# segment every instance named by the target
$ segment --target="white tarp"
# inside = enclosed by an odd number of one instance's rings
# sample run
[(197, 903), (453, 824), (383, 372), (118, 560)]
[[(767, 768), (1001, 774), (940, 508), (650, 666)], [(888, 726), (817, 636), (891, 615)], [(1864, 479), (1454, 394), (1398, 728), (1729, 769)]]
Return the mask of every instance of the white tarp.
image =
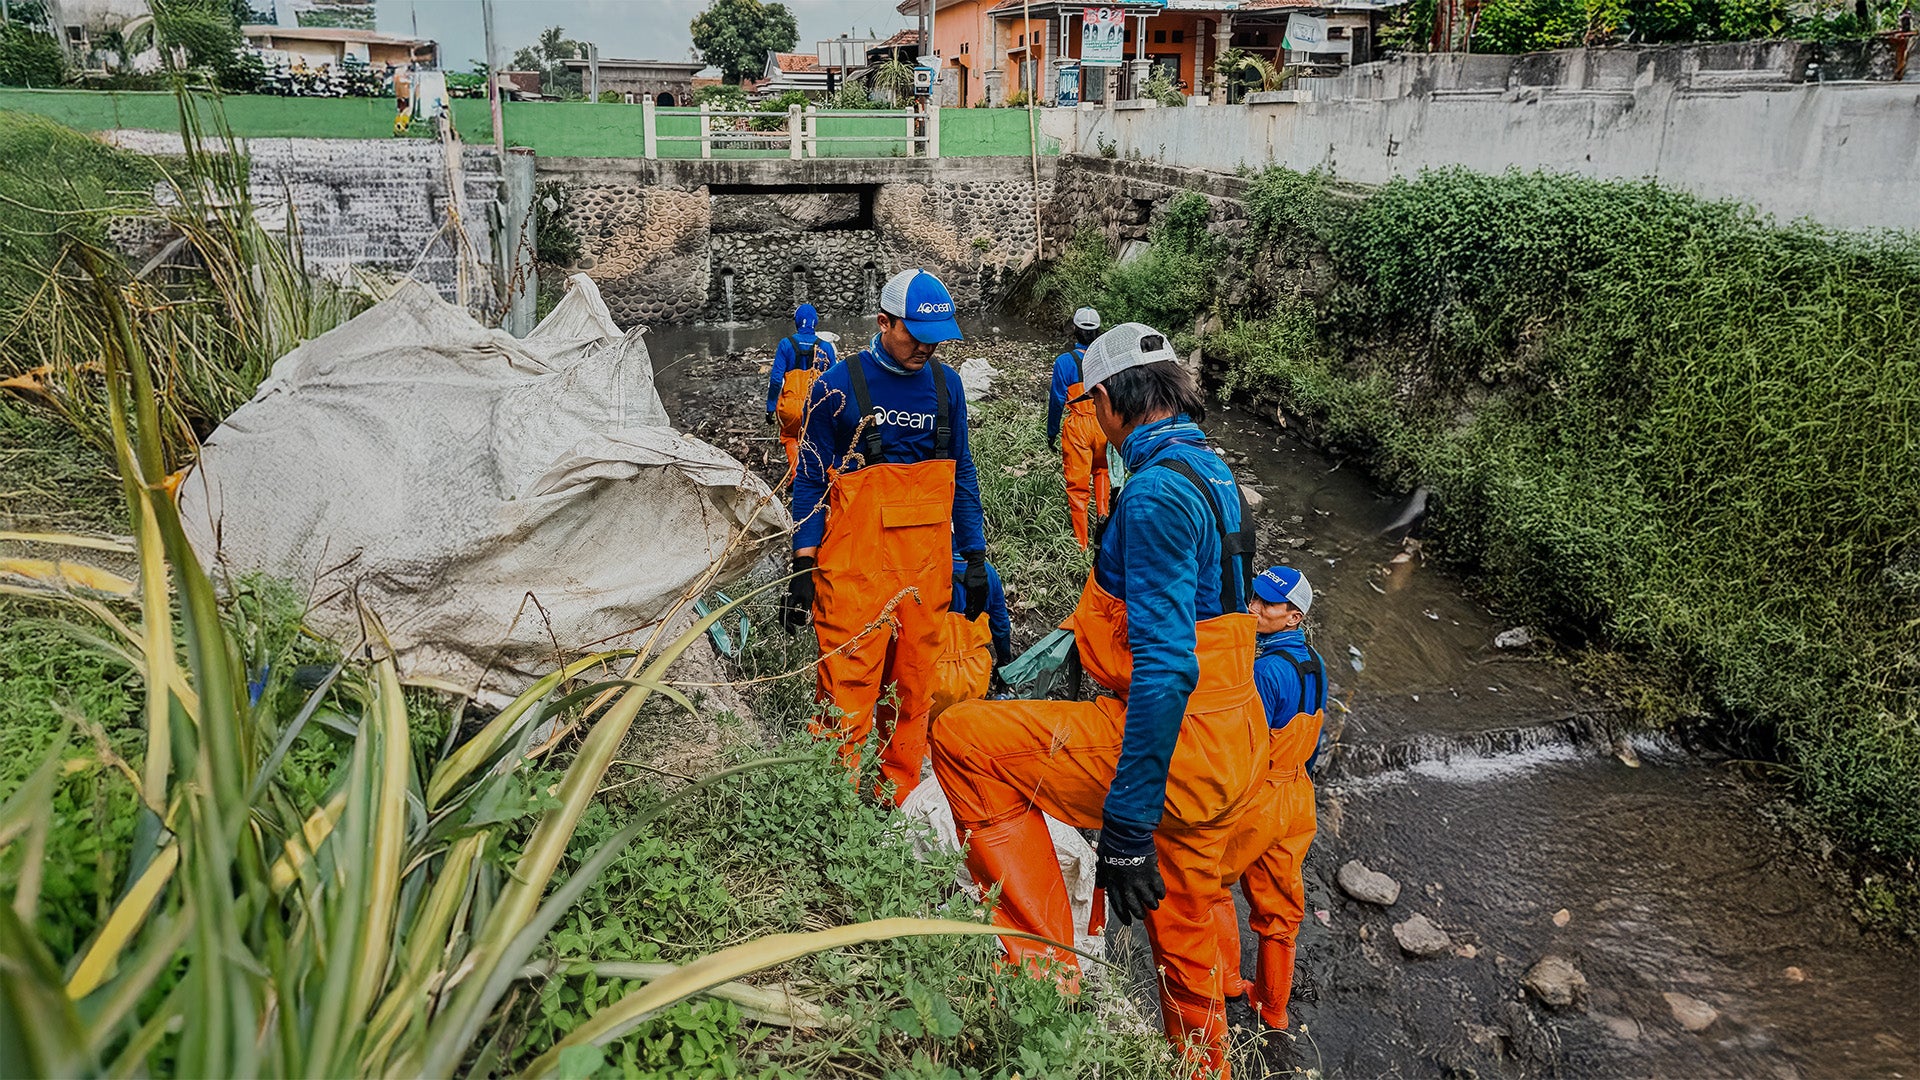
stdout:
[(417, 282), (404, 283), (391, 298), (281, 358), (254, 397), (215, 430), (179, 491), (182, 516), (201, 559), (230, 575), (261, 573), (288, 580), (312, 598), (309, 626), (349, 644), (360, 639), (357, 601), (381, 619), (407, 679), (457, 686), (490, 698), (515, 692), (572, 653), (632, 644), (724, 555), (727, 563), (715, 586), (745, 570), (791, 523), (764, 483), (728, 454), (669, 428), (640, 327), (623, 335), (585, 275), (575, 275), (564, 300), (525, 340), (485, 327)]

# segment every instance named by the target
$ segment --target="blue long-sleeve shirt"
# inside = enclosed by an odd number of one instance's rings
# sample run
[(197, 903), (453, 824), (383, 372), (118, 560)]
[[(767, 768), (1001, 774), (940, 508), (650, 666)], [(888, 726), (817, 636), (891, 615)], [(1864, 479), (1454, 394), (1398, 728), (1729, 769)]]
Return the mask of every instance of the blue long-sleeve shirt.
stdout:
[(876, 338), (866, 350), (829, 368), (814, 382), (792, 490), (792, 513), (796, 526), (792, 547), (796, 550), (819, 546), (825, 530), (824, 500), (830, 467), (849, 472), (853, 464), (848, 460), (858, 422), (848, 364), (862, 364), (888, 463), (912, 463), (933, 459), (935, 443), (935, 373), (947, 380), (951, 427), (950, 452), (957, 468), (952, 523), (954, 549), (961, 552), (985, 552), (984, 526), (977, 476), (970, 452), (964, 387), (956, 371), (932, 361), (919, 371), (901, 375), (873, 355), (882, 348)]
[[(1005, 598), (1002, 580), (991, 563), (987, 563), (988, 594), (985, 612), (987, 617), (997, 664), (1000, 657), (1011, 657), (1011, 624)], [(954, 595), (953, 609), (958, 610), (963, 607), (964, 595), (962, 576), (966, 566), (964, 556), (956, 550), (953, 557)]]
[[(1181, 460), (1210, 485), (1228, 533), (1240, 528), (1238, 485), (1227, 465), (1206, 445), (1203, 431), (1184, 414), (1136, 428), (1120, 450), (1131, 475), (1094, 562), (1099, 585), (1124, 603), (1134, 671), (1127, 698), (1125, 728), (1114, 780), (1104, 805), (1103, 847), (1122, 855), (1146, 854), (1162, 815), (1169, 764), (1198, 674), (1196, 623), (1222, 614), (1221, 538), (1212, 507), (1191, 480), (1168, 468), (1149, 465)], [(1241, 567), (1235, 568), (1232, 602), (1234, 611), (1245, 611)]]
[[(1261, 635), (1257, 638), (1254, 671), (1255, 681), (1271, 730), (1284, 729), (1298, 714), (1324, 711), (1327, 698), (1326, 670), (1323, 661), (1319, 678), (1308, 675), (1303, 681), (1292, 664), (1281, 657), (1283, 653), (1303, 663), (1309, 663), (1315, 655), (1306, 644), (1304, 630), (1297, 629)], [(1311, 772), (1318, 759), (1319, 747), (1317, 743), (1305, 767)]]
[(1081, 381), (1082, 366), (1085, 350), (1084, 346), (1073, 344), (1068, 351), (1059, 355), (1054, 362), (1047, 419), (1048, 444), (1057, 442), (1061, 431), (1065, 406), (1068, 400), (1070, 387)]
[(766, 409), (769, 414), (774, 412), (787, 373), (800, 367), (799, 355), (793, 344), (796, 340), (804, 344), (813, 344), (812, 368), (817, 372), (823, 372), (838, 359), (832, 343), (818, 339), (813, 331), (800, 331), (788, 338), (783, 338), (777, 347), (769, 376), (769, 385)]

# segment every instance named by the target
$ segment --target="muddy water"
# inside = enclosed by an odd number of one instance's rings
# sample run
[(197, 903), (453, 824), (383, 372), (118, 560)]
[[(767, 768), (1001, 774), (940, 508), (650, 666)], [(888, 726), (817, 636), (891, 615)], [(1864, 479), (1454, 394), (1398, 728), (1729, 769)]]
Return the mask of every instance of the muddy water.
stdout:
[[(1301, 935), (1293, 1063), (1336, 1076), (1920, 1077), (1920, 955), (1911, 945), (1863, 936), (1848, 913), (1848, 898), (1769, 823), (1773, 794), (1654, 739), (1616, 733), (1604, 702), (1543, 651), (1496, 649), (1493, 638), (1513, 625), (1474, 601), (1468, 584), (1426, 564), (1398, 535), (1381, 536), (1403, 505), (1267, 421), (1227, 410), (1206, 425), (1245, 483), (1259, 493), (1262, 558), (1302, 567), (1316, 586), (1312, 638), (1335, 672), (1334, 748), (1320, 778), (1321, 833), (1308, 859), (1309, 915)], [(785, 324), (669, 329), (650, 334), (659, 389), (676, 423), (770, 469), (780, 450), (763, 424), (765, 376), (737, 350), (776, 343)], [(1521, 989), (1524, 972), (1548, 953), (1571, 959), (1588, 984), (1574, 1008), (1551, 1009)], [(1395, 906), (1384, 910), (1347, 899), (1334, 883), (1336, 867), (1354, 857), (1396, 878), (1403, 888)], [(1419, 912), (1450, 933), (1453, 952), (1419, 961), (1400, 951), (1390, 927)], [(1003, 392), (1042, 393), (1052, 343), (1008, 322), (994, 338), (1032, 343), (1029, 368), (1008, 373)], [(1139, 931), (1119, 931), (1111, 948), (1131, 961), (1140, 1000), (1151, 1003), (1152, 969)], [(1683, 995), (1715, 1010), (1713, 1022), (1697, 1033), (1682, 1026), (1668, 995)], [(1238, 1063), (1242, 1075), (1260, 1076), (1284, 1058), (1253, 1045)], [(1243, 933), (1246, 972), (1252, 974), (1252, 937)]]

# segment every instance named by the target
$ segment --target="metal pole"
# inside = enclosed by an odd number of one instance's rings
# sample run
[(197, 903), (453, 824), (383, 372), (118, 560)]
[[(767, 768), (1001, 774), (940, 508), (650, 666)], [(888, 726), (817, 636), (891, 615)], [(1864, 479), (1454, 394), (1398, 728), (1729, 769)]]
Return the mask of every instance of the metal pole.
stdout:
[(599, 81), (597, 44), (588, 43), (589, 55), (590, 85), (589, 100), (596, 103), (599, 101)]
[(504, 261), (506, 273), (506, 308), (503, 326), (514, 337), (525, 337), (535, 326), (537, 273), (535, 267), (537, 244), (536, 221), (533, 211), (535, 180), (535, 161), (532, 149), (517, 148), (502, 158), (502, 175), (506, 194), (504, 239), (507, 257)]
[(482, 0), (482, 10), (488, 73), (488, 96), (497, 168), (505, 169), (503, 111), (500, 97), (493, 0)]
[(1030, 74), (1027, 101), (1027, 112), (1029, 131), (1035, 238), (1034, 260), (1038, 262), (1043, 256), (1043, 240), (1041, 224), (1040, 186), (1038, 172), (1037, 138), (1035, 108), (1037, 94), (1038, 66), (1036, 60), (1031, 21), (1031, 0), (1023, 0), (1023, 20), (1028, 43), (1025, 57)]

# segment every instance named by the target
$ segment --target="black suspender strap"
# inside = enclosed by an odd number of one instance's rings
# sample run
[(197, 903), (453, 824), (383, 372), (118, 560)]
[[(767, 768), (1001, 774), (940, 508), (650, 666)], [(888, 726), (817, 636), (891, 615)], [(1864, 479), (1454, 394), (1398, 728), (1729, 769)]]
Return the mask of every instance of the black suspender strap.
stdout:
[[(1183, 476), (1198, 489), (1212, 510), (1222, 547), (1221, 570), (1221, 606), (1223, 614), (1241, 609), (1241, 598), (1251, 595), (1252, 571), (1252, 558), (1257, 545), (1257, 531), (1244, 497), (1235, 483), (1235, 493), (1239, 500), (1240, 528), (1231, 534), (1227, 530), (1219, 502), (1214, 497), (1209, 484), (1189, 465), (1176, 459), (1153, 462)], [(1237, 570), (1235, 564), (1236, 557), (1242, 559)]]
[(1316, 698), (1324, 693), (1326, 684), (1323, 660), (1316, 651), (1308, 647), (1310, 660), (1303, 662), (1283, 650), (1268, 655), (1274, 655), (1286, 661), (1296, 673), (1301, 689), (1301, 712), (1311, 712), (1315, 710), (1308, 708), (1307, 678), (1310, 674), (1318, 682), (1320, 693), (1315, 695)]
[(1068, 354), (1073, 357), (1075, 368), (1075, 384), (1084, 384), (1084, 349), (1076, 345), (1069, 347)]
[(804, 361), (807, 367), (812, 367), (813, 359), (816, 348), (816, 344), (806, 344), (799, 341), (796, 335), (785, 339), (791, 347), (797, 360)]
[[(856, 354), (847, 365), (856, 406), (859, 411), (857, 422), (861, 434), (862, 454), (866, 464), (884, 463), (886, 459), (882, 439), (864, 372), (864, 358)], [(946, 366), (933, 361), (931, 365), (935, 392), (935, 430), (934, 459), (951, 458), (952, 426), (950, 395)]]
[(950, 459), (952, 434), (947, 367), (937, 362), (932, 362), (936, 405), (934, 459)]

